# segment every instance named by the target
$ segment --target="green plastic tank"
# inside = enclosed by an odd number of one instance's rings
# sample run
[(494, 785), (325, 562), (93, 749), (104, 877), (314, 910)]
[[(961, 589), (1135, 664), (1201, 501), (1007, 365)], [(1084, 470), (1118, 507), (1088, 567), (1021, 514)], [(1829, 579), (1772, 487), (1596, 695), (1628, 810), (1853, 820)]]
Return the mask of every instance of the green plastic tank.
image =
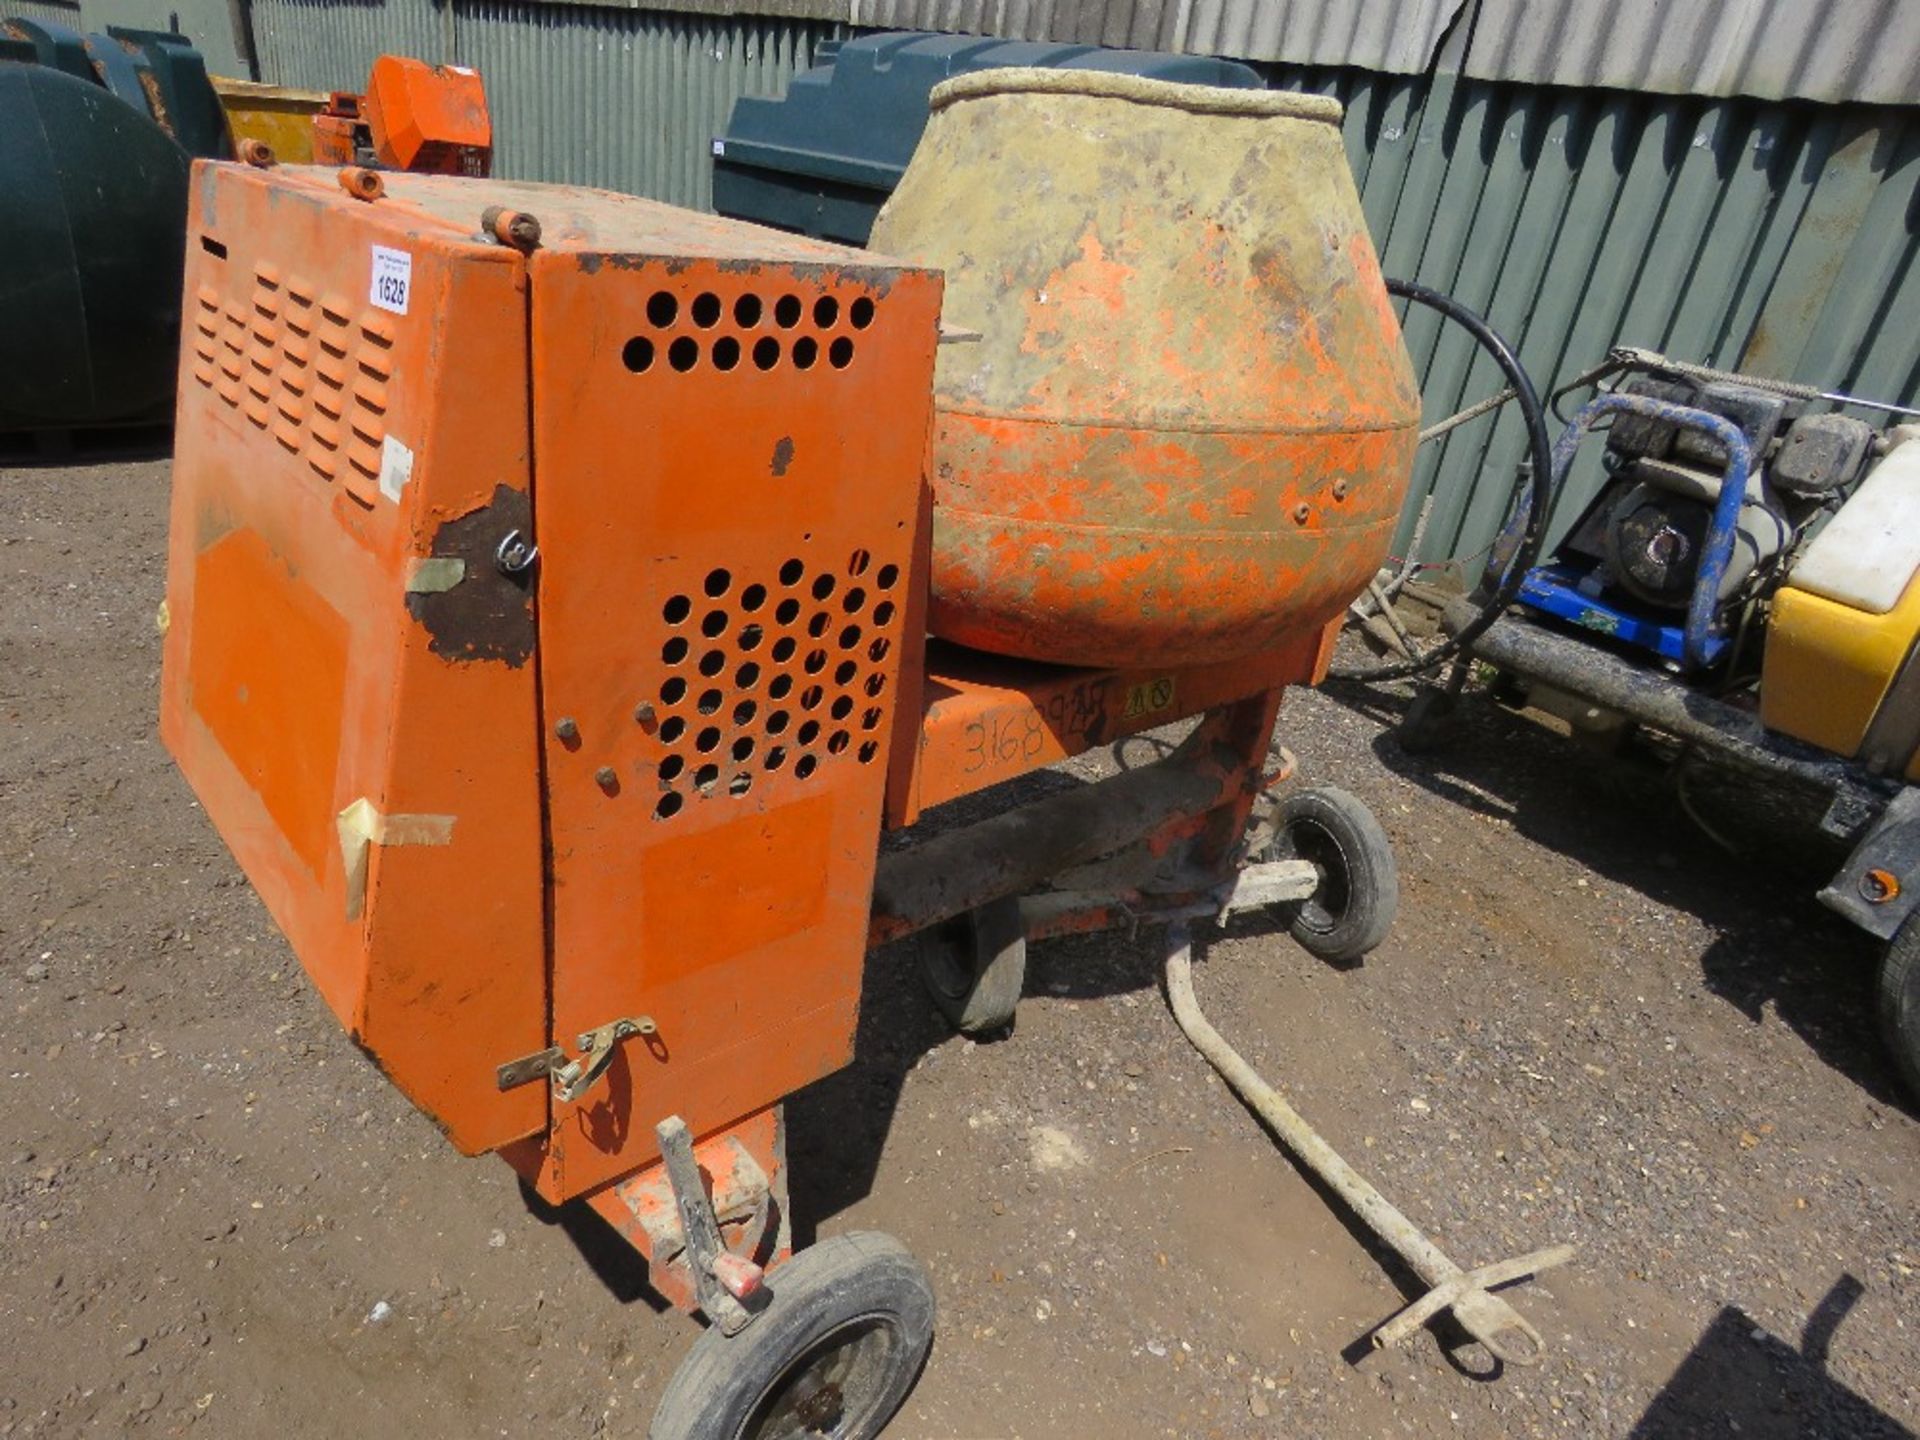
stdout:
[(7, 196), (7, 262), (0, 273), (0, 433), (162, 423), (171, 417), (175, 377), (188, 172), (193, 155), (219, 155), (224, 142), (218, 104), (198, 55), (182, 37), (124, 30), (86, 36), (53, 24), (0, 20), (0, 195)]

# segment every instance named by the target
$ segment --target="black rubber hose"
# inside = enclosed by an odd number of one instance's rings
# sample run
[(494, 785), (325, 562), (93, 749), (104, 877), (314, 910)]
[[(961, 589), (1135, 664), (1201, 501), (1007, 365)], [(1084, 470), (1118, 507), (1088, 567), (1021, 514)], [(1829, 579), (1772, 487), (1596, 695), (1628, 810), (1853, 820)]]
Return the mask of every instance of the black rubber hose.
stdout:
[(1551, 445), (1544, 412), (1535, 387), (1508, 342), (1479, 315), (1446, 294), (1419, 283), (1387, 277), (1385, 283), (1388, 293), (1425, 305), (1463, 327), (1491, 355), (1513, 389), (1527, 429), (1529, 449), (1525, 519), (1520, 541), (1479, 612), (1455, 634), (1421, 658), (1371, 667), (1332, 666), (1330, 672), (1338, 678), (1370, 682), (1405, 678), (1431, 670), (1463, 651), (1511, 605), (1527, 572), (1539, 561), (1552, 506)]

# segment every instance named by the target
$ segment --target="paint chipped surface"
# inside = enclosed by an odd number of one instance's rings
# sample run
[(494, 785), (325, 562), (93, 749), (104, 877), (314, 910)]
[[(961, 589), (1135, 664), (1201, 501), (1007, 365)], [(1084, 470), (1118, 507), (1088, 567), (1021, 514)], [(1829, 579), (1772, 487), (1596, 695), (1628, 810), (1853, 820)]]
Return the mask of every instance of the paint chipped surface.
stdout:
[(432, 536), (432, 555), (413, 561), (406, 600), (409, 614), (429, 631), (432, 653), (455, 663), (491, 661), (519, 668), (531, 655), (534, 642), (531, 571), (506, 576), (495, 562), (495, 551), (510, 532), (531, 533), (532, 509), (526, 493), (502, 484), (487, 505), (442, 524)]
[(964, 97), (941, 108), (873, 234), (876, 247), (942, 265), (947, 277), (946, 321), (982, 333), (979, 343), (942, 348), (937, 367), (931, 625), (936, 634), (980, 649), (1066, 663), (1110, 665), (1228, 659), (1268, 647), (1339, 612), (1384, 558), (1411, 471), (1420, 401), (1334, 124), (1295, 115), (1218, 115), (1071, 92)]

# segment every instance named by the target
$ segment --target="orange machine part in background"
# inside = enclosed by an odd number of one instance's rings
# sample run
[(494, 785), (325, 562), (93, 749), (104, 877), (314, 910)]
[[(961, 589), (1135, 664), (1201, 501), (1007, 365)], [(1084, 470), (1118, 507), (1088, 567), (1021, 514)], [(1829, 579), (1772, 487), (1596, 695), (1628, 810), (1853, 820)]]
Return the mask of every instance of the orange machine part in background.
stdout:
[(376, 165), (389, 169), (484, 178), (491, 172), (491, 123), (483, 83), (477, 71), (461, 66), (434, 66), (410, 57), (383, 55), (374, 61), (365, 95), (333, 91), (325, 108), (312, 118), (314, 162), (332, 165)]
[(334, 166), (353, 165), (371, 157), (371, 144), (362, 115), (363, 96), (351, 92), (334, 91), (329, 93), (326, 105), (312, 117), (311, 151), (313, 163)]
[(383, 54), (372, 66), (363, 108), (378, 162), (389, 167), (423, 173), (484, 177), (489, 173), (492, 143), (491, 122), (480, 73), (464, 66), (433, 66), (412, 58)]

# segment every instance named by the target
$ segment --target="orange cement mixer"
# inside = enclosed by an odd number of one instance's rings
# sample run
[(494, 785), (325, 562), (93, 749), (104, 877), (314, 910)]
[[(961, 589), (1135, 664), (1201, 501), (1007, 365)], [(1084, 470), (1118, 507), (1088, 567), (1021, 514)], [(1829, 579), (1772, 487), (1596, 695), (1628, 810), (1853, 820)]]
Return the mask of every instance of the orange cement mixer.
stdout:
[(945, 271), (947, 337), (936, 372), (930, 629), (941, 637), (995, 653), (1081, 665), (1223, 661), (1254, 653), (1330, 619), (1376, 570), (1402, 506), (1417, 436), (1420, 400), (1343, 151), (1336, 101), (1298, 94), (1211, 89), (1094, 72), (999, 69), (940, 85), (925, 138), (873, 230), (872, 247)]
[[(1407, 474), (1418, 403), (1325, 101), (1019, 71), (951, 85), (879, 238), (922, 264), (576, 187), (325, 167), (201, 163), (192, 172), (160, 729), (203, 805), (352, 1040), (465, 1152), (497, 1152), (545, 1203), (580, 1202), (634, 1246), (659, 1297), (710, 1322), (658, 1400), (651, 1440), (874, 1439), (912, 1386), (933, 1340), (934, 1282), (898, 1241), (855, 1231), (794, 1247), (827, 1214), (789, 1191), (785, 1097), (852, 1061), (875, 949), (913, 935), (931, 1001), (970, 1035), (1013, 1025), (1031, 939), (1267, 910), (1313, 954), (1348, 964), (1385, 938), (1398, 901), (1390, 844), (1359, 800), (1326, 788), (1267, 795), (1290, 768), (1270, 751), (1284, 689), (1323, 676), (1340, 610), (1381, 563)], [(1164, 756), (1085, 783), (1006, 783), (1179, 720), (1194, 722)]]

